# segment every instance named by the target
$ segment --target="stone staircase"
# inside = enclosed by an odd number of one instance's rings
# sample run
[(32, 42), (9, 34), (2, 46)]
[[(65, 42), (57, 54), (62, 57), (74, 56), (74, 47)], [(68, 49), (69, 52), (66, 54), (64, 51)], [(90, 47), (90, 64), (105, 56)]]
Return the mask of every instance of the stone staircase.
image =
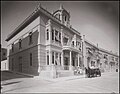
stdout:
[(74, 74), (74, 72), (73, 71), (65, 70), (59, 70), (61, 71), (57, 71), (57, 77), (62, 77), (73, 76)]

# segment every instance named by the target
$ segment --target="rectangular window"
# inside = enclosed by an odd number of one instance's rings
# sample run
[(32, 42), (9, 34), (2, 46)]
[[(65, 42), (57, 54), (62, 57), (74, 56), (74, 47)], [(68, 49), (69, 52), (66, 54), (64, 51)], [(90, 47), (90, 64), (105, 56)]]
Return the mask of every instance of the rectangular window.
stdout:
[(47, 50), (47, 65), (49, 65), (49, 52)]
[(56, 52), (55, 57), (57, 60), (58, 56), (58, 53)]
[(58, 63), (58, 53), (56, 51), (55, 56), (55, 65), (59, 64)]
[(81, 43), (79, 41), (79, 45), (81, 49)]
[(12, 52), (14, 52), (14, 42), (12, 45)]
[(74, 48), (74, 41), (72, 41), (72, 44)]
[(54, 30), (52, 28), (52, 40), (54, 40)]
[(30, 66), (32, 66), (32, 53), (30, 53)]
[(49, 32), (47, 32), (47, 40), (49, 40)]
[(47, 65), (49, 65), (49, 55), (47, 55)]
[(59, 55), (60, 63), (61, 66), (61, 52)]
[(65, 17), (64, 15), (65, 18), (64, 18), (66, 22), (67, 18), (66, 15)]
[(55, 41), (59, 42), (57, 41), (59, 41), (58, 36), (58, 32), (59, 31), (55, 30)]
[(22, 40), (20, 38), (19, 41), (19, 49), (23, 48), (22, 47), (21, 44)]
[(29, 45), (32, 44), (32, 32), (30, 32), (29, 35)]
[(61, 33), (59, 31), (59, 41), (61, 44)]
[(54, 52), (52, 52), (52, 64), (54, 64)]

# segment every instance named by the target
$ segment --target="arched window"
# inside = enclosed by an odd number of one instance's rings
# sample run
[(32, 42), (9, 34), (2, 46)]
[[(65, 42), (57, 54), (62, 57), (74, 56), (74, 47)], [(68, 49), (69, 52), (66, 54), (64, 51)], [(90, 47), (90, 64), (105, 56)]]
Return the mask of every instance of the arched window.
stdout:
[(66, 22), (67, 18), (65, 15), (64, 17), (65, 17), (64, 19)]
[(49, 32), (47, 32), (47, 40), (49, 40)]

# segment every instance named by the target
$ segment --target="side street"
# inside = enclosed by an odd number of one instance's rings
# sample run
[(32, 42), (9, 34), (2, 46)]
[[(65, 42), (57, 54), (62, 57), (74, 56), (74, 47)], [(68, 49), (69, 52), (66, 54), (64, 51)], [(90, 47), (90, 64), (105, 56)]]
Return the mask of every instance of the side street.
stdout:
[[(85, 78), (85, 76), (76, 76), (62, 77), (54, 79), (45, 79), (38, 77), (31, 77), (25, 76), (18, 74), (13, 74), (13, 73), (9, 72), (4, 72), (4, 75), (3, 73), (2, 78), (4, 78), (1, 82), (2, 84), (2, 93), (35, 93), (118, 93), (119, 91), (119, 76), (118, 72), (112, 72), (102, 73), (101, 77)], [(7, 80), (4, 80), (5, 78), (5, 73), (7, 74), (8, 78)], [(13, 75), (14, 75), (14, 78), (13, 78), (9, 78), (12, 76), (13, 77)], [(17, 78), (18, 77), (20, 78)]]

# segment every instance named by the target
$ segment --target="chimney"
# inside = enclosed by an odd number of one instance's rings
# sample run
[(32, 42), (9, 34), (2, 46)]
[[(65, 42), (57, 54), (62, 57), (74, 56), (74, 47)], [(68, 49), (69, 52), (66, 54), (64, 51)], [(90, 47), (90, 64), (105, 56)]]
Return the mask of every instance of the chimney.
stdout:
[(98, 48), (98, 44), (97, 42), (97, 46)]
[(63, 8), (63, 5), (61, 3), (60, 5), (60, 10), (64, 9)]
[(41, 3), (39, 3), (38, 6), (39, 9), (41, 7)]
[(83, 39), (85, 39), (85, 35), (83, 35)]

